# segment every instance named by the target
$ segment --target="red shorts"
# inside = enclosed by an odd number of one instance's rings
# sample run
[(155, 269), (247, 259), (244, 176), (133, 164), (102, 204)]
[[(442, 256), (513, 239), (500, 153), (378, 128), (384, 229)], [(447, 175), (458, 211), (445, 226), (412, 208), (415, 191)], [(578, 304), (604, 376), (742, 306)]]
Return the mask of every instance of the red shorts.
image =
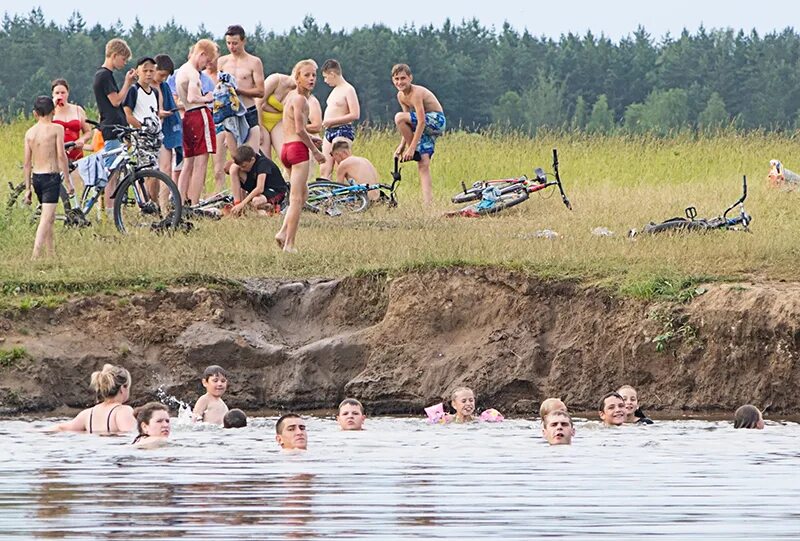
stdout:
[(182, 123), (183, 133), (183, 141), (184, 157), (188, 158), (204, 154), (212, 154), (216, 152), (216, 142), (215, 127), (211, 110), (206, 107), (199, 107), (185, 112)]
[(310, 156), (308, 147), (302, 141), (293, 141), (295, 142), (283, 143), (281, 151), (280, 158), (284, 166), (288, 168), (292, 166), (309, 160)]

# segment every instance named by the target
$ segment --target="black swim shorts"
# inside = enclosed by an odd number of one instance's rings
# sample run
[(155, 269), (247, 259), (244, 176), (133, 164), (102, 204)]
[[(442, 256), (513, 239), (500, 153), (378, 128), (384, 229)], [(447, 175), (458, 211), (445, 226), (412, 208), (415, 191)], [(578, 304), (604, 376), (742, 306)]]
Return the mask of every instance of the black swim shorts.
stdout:
[(32, 176), (32, 185), (37, 197), (41, 204), (53, 203), (57, 203), (59, 199), (61, 186), (61, 175), (58, 173), (39, 174), (35, 173)]
[(246, 110), (245, 118), (250, 129), (259, 125), (259, 113), (257, 107), (254, 105)]

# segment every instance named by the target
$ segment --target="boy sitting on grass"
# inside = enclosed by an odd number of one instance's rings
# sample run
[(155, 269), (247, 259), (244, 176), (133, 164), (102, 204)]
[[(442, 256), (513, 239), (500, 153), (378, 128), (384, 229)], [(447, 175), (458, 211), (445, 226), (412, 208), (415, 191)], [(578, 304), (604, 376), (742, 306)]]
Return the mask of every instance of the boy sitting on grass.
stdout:
[[(334, 142), (331, 150), (331, 154), (336, 165), (336, 172), (337, 180), (341, 182), (348, 183), (352, 181), (359, 184), (373, 184), (378, 183), (378, 172), (372, 163), (366, 158), (355, 156), (352, 154), (350, 141), (343, 138)], [(376, 200), (380, 197), (378, 190), (369, 190), (368, 195), (370, 200)]]
[(223, 425), (224, 418), (229, 409), (221, 397), (226, 392), (227, 386), (227, 377), (224, 369), (217, 365), (211, 365), (205, 369), (202, 378), (202, 384), (206, 392), (196, 403), (193, 410), (194, 421), (206, 422), (219, 425)]
[(24, 175), (26, 191), (24, 200), (26, 204), (31, 204), (32, 187), (41, 203), (41, 215), (35, 238), (32, 259), (41, 257), (43, 248), (49, 256), (54, 255), (53, 225), (55, 220), (56, 207), (60, 196), (62, 174), (64, 179), (70, 179), (67, 159), (64, 147), (64, 128), (52, 122), (55, 108), (52, 98), (47, 96), (40, 96), (35, 99), (33, 110), (37, 123), (26, 132), (24, 143)]
[(443, 133), (446, 126), (446, 120), (441, 104), (433, 93), (427, 88), (412, 84), (413, 78), (410, 68), (405, 64), (397, 64), (392, 69), (392, 81), (398, 91), (397, 98), (403, 112), (395, 114), (395, 123), (402, 137), (394, 155), (404, 161), (417, 160), (424, 205), (430, 205), (433, 199), (430, 163), (435, 150), (435, 138)]

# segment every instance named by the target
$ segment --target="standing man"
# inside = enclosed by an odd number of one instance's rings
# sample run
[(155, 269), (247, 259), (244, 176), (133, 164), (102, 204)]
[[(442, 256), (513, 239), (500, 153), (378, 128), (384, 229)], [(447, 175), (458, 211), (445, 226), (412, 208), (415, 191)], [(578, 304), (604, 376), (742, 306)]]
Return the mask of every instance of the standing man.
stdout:
[(624, 424), (627, 414), (623, 397), (616, 392), (610, 392), (603, 396), (599, 403), (599, 417), (605, 426), (620, 426)]
[(286, 212), (282, 226), (275, 238), (279, 246), (286, 252), (296, 252), (294, 245), (301, 213), (307, 199), (308, 191), (307, 181), (309, 169), (309, 152), (319, 164), (324, 163), (325, 158), (311, 138), (307, 130), (309, 115), (309, 105), (308, 98), (315, 85), (316, 79), (316, 64), (311, 60), (301, 60), (292, 71), (298, 87), (287, 99), (283, 113), (284, 142), (280, 158), (290, 177), (290, 191), (289, 206)]
[[(113, 127), (127, 127), (127, 120), (123, 107), (123, 103), (131, 87), (136, 80), (136, 70), (130, 69), (125, 75), (124, 82), (122, 88), (118, 87), (113, 75), (113, 71), (123, 69), (125, 65), (131, 56), (131, 50), (125, 41), (116, 37), (107, 43), (105, 49), (105, 61), (95, 74), (93, 88), (100, 116), (101, 131), (104, 141), (103, 153), (107, 153), (123, 146)], [(111, 197), (116, 186), (117, 179), (110, 177), (104, 194), (105, 208), (110, 210), (113, 206)], [(105, 161), (106, 168), (111, 165), (116, 156), (106, 156)]]
[(323, 145), (323, 152), (327, 161), (321, 166), (320, 173), (323, 178), (330, 178), (334, 165), (334, 161), (331, 154), (331, 148), (335, 138), (346, 138), (352, 143), (355, 138), (355, 131), (353, 123), (360, 118), (360, 105), (355, 88), (343, 78), (341, 64), (336, 59), (329, 59), (322, 64), (322, 71), (324, 82), (333, 88), (327, 99), (322, 126), (325, 130)]
[(194, 46), (188, 60), (176, 73), (176, 87), (179, 99), (185, 108), (182, 126), (183, 132), (184, 162), (178, 182), (182, 199), (197, 203), (203, 190), (208, 162), (208, 154), (216, 152), (216, 143), (215, 128), (211, 111), (206, 104), (213, 102), (213, 93), (202, 93), (200, 81), (200, 73), (209, 62), (215, 61), (218, 53), (217, 45), (209, 39), (201, 39)]
[(245, 117), (249, 127), (249, 132), (246, 144), (251, 147), (257, 152), (259, 148), (260, 135), (259, 111), (255, 100), (264, 98), (264, 73), (262, 61), (257, 57), (248, 53), (245, 49), (246, 38), (243, 27), (239, 25), (230, 25), (226, 31), (225, 36), (226, 44), (230, 54), (220, 57), (217, 63), (218, 71), (224, 71), (233, 75), (237, 83), (237, 93), (247, 110)]

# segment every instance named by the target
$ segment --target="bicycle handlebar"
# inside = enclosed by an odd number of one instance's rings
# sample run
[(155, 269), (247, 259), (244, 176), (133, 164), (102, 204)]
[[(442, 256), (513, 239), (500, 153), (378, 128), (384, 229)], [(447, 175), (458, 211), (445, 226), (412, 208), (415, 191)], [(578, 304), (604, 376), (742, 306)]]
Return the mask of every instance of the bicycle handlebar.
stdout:
[(559, 190), (563, 203), (569, 210), (573, 210), (571, 204), (565, 193), (560, 177), (558, 166), (558, 156), (557, 149), (553, 147), (553, 164), (554, 174)]
[(727, 219), (727, 214), (737, 206), (743, 203), (747, 196), (747, 183), (746, 174), (743, 177), (743, 192), (741, 197), (733, 204), (724, 211), (722, 217)]

